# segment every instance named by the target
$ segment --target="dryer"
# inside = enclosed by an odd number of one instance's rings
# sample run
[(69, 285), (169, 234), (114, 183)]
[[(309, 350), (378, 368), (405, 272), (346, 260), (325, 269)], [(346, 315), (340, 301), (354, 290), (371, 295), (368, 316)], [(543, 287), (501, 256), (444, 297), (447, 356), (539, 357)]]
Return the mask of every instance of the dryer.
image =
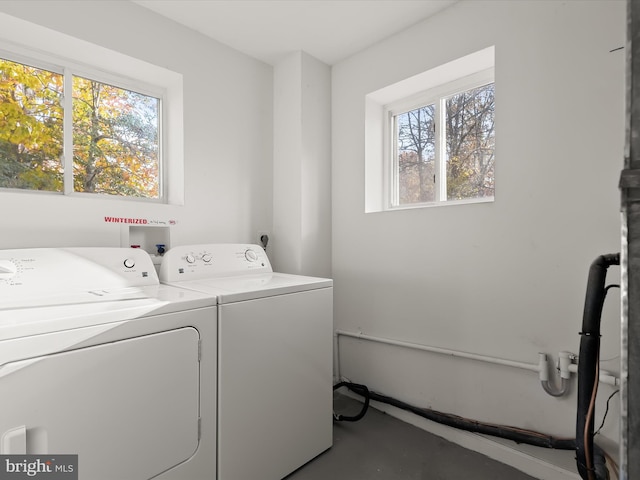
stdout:
[(153, 264), (147, 253), (136, 248), (81, 248), (0, 250), (0, 454), (31, 454), (43, 456), (44, 461), (63, 454), (77, 455), (79, 478), (95, 480), (196, 480), (215, 479), (217, 302), (214, 296), (160, 284)]
[(273, 272), (269, 259), (261, 246), (246, 244), (208, 244), (172, 247), (164, 256), (159, 273), (161, 282), (210, 294), (218, 298), (218, 480), (279, 480), (332, 446), (333, 282), (329, 279)]

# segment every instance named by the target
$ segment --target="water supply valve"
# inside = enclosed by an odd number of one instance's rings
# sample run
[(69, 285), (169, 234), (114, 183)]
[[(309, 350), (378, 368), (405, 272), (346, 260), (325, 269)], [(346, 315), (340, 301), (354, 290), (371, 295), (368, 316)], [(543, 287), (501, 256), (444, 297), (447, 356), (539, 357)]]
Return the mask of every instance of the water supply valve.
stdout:
[(561, 351), (559, 354), (559, 369), (561, 378), (566, 379), (570, 379), (571, 373), (569, 367), (572, 361), (573, 354), (569, 352), (565, 351)]

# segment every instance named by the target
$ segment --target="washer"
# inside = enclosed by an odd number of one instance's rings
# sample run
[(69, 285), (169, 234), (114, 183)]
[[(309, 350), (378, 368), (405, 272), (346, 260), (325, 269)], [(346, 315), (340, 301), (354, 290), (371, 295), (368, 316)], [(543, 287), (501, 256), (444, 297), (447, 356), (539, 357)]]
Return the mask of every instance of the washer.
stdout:
[(160, 269), (160, 282), (208, 293), (218, 299), (218, 480), (279, 480), (332, 446), (333, 282), (329, 279), (274, 273), (265, 251), (257, 245), (243, 244), (207, 244), (173, 247), (165, 254)]
[(78, 477), (94, 480), (202, 480), (216, 478), (216, 300), (214, 296), (160, 284), (149, 254), (141, 250), (124, 248), (0, 249), (0, 420), (0, 454), (34, 454), (51, 457), (60, 454), (78, 454)]

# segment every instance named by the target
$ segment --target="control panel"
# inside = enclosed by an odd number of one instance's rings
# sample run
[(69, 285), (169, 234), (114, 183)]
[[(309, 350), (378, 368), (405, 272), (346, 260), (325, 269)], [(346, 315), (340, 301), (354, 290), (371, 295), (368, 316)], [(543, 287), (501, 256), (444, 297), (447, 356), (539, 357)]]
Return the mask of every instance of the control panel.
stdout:
[(101, 291), (159, 284), (158, 277), (150, 257), (146, 252), (138, 249), (122, 248), (80, 247), (76, 248), (43, 248), (0, 250), (0, 306), (3, 299), (34, 298), (43, 295), (70, 294), (74, 292)]
[(202, 244), (198, 245), (175, 246), (165, 253), (160, 269), (159, 277), (162, 282), (172, 282), (215, 277), (220, 277), (251, 273), (268, 273), (273, 271), (269, 260), (263, 248), (258, 245), (250, 244)]

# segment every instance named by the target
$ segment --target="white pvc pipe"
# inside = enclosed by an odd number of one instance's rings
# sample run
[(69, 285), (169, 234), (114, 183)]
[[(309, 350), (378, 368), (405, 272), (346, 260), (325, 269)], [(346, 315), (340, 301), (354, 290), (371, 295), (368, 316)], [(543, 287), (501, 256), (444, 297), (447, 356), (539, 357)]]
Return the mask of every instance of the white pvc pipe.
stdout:
[(471, 353), (413, 343), (372, 336), (361, 333), (357, 333), (340, 330), (335, 331), (336, 336), (344, 336), (386, 344), (436, 353), (490, 363), (513, 367), (538, 372), (540, 371), (540, 364), (532, 364), (503, 359)]
[[(604, 370), (600, 370), (599, 379), (600, 382), (614, 386), (620, 386), (620, 378), (615, 376), (615, 374)], [(578, 371), (578, 365), (571, 363), (568, 368), (570, 372), (575, 373)]]
[[(539, 354), (539, 363), (533, 364), (471, 353), (413, 343), (368, 335), (358, 332), (350, 332), (342, 330), (335, 330), (335, 346), (336, 376), (339, 382), (341, 375), (340, 369), (339, 346), (339, 337), (343, 336), (407, 348), (419, 350), (494, 364), (518, 368), (535, 372), (539, 374), (541, 381), (548, 380), (546, 354)], [(561, 374), (562, 378), (568, 378), (566, 371), (577, 372), (577, 364), (572, 364), (568, 365), (568, 370), (565, 360), (568, 356), (565, 351), (560, 353), (562, 367)], [(608, 372), (601, 371), (600, 376), (600, 381), (612, 385), (619, 385), (619, 379)]]

